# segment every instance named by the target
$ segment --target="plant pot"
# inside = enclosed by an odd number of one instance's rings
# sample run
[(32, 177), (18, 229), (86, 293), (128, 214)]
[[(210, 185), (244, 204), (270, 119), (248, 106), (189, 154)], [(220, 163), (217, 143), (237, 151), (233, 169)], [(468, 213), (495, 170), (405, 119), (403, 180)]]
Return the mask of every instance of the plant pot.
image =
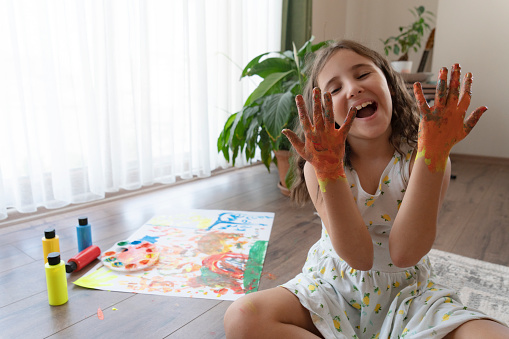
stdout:
[(289, 161), (290, 155), (290, 151), (283, 150), (279, 150), (274, 152), (277, 160), (277, 164), (279, 176), (279, 181), (278, 186), (280, 190), (283, 195), (288, 196), (290, 195), (290, 190), (286, 187), (285, 178), (290, 166)]
[(392, 68), (396, 71), (400, 73), (411, 73), (413, 61), (392, 61), (391, 64)]

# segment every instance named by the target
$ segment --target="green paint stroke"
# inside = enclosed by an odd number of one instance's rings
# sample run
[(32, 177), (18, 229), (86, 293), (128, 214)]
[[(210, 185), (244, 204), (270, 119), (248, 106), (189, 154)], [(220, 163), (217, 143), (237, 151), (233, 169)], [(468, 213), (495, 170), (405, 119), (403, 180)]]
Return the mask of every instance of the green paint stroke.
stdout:
[(116, 279), (117, 277), (112, 271), (104, 267), (99, 268), (99, 269), (92, 273), (82, 277), (75, 281), (74, 284), (87, 288), (96, 288), (108, 286), (113, 286), (114, 284), (109, 282)]
[(257, 291), (259, 286), (259, 282), (261, 275), (266, 252), (268, 244), (268, 241), (256, 241), (250, 250), (249, 254), (249, 258), (246, 265), (244, 275), (243, 286), (244, 284), (245, 295)]

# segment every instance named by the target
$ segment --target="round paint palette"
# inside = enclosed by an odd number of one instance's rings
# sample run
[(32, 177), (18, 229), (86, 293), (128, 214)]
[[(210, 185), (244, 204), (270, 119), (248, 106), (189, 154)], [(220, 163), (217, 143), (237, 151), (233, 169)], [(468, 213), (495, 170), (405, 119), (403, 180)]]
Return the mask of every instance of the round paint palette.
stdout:
[(158, 261), (159, 255), (159, 251), (155, 245), (146, 241), (129, 241), (125, 240), (117, 243), (111, 248), (104, 252), (101, 257), (101, 260), (104, 265), (113, 270), (127, 272), (135, 271), (147, 268), (153, 265)]

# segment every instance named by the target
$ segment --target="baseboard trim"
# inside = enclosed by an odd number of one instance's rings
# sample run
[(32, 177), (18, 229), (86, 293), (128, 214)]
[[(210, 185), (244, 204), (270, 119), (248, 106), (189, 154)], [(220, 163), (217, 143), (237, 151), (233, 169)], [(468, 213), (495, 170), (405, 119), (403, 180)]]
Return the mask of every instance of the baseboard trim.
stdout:
[(509, 166), (509, 158), (498, 157), (484, 156), (477, 155), (463, 154), (451, 153), (453, 154), (450, 154), (451, 161), (457, 160), (468, 161), (487, 164), (502, 165)]

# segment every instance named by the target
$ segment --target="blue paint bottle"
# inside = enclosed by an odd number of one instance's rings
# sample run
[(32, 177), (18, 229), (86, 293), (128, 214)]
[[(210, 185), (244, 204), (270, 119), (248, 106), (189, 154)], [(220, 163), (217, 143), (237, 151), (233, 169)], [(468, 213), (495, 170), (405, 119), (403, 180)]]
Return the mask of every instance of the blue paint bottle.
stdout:
[(76, 226), (77, 233), (78, 251), (80, 252), (92, 245), (92, 241), (91, 226), (88, 222), (88, 218), (86, 217), (80, 217), (78, 220), (79, 224), (80, 225)]

